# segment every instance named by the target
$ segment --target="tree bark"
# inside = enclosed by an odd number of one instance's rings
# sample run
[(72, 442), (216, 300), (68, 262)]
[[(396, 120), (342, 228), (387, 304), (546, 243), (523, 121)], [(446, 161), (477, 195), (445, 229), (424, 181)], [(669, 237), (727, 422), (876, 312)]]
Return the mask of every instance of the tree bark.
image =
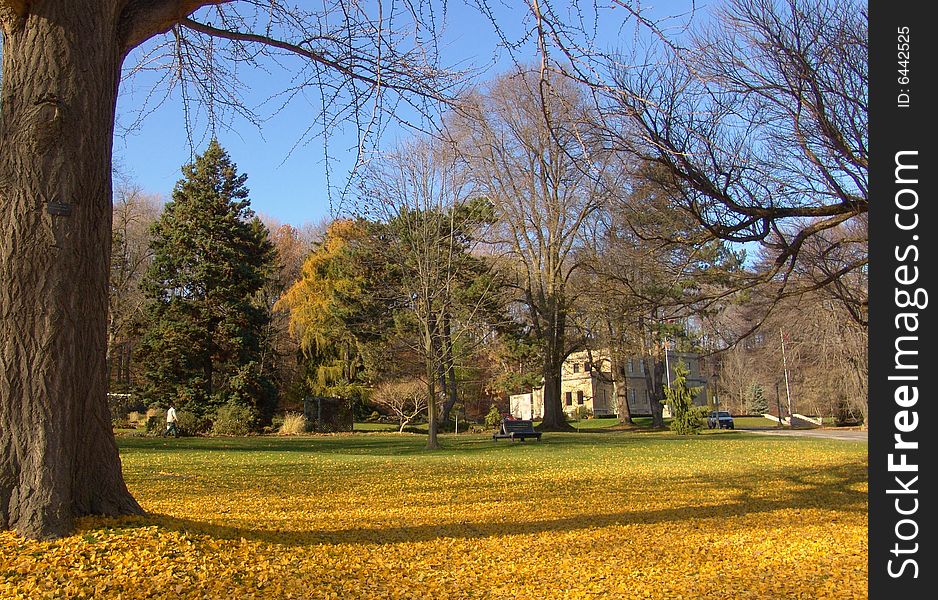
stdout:
[(544, 367), (544, 413), (542, 421), (539, 427), (542, 430), (564, 430), (569, 429), (564, 414), (561, 401), (561, 380), (560, 369), (552, 365), (554, 362), (550, 357), (546, 357)]
[(426, 448), (432, 450), (436, 450), (440, 448), (438, 440), (438, 430), (437, 397), (435, 374), (436, 366), (431, 355), (426, 358), (426, 372), (428, 380), (428, 439)]
[(123, 51), (118, 39), (117, 12), (88, 7), (81, 3), (51, 0), (33, 3), (19, 17), (4, 19), (2, 90), (0, 105), (0, 374), (0, 525), (29, 538), (46, 539), (69, 534), (75, 517), (88, 514), (115, 515), (143, 512), (124, 484), (106, 401), (106, 359), (109, 256), (111, 241), (111, 159), (114, 115)]
[(604, 320), (609, 343), (608, 347), (611, 373), (611, 379), (618, 423), (623, 424), (634, 424), (628, 402), (628, 377), (623, 366), (623, 359), (626, 354), (623, 349), (623, 328), (621, 320), (615, 327), (612, 320), (607, 316)]
[(565, 328), (565, 317), (558, 306), (559, 302), (554, 299), (551, 303), (552, 310), (548, 311), (550, 321), (544, 329), (545, 333), (543, 341), (544, 345), (543, 375), (544, 379), (544, 415), (539, 429), (546, 431), (568, 431), (573, 429), (567, 422), (562, 404), (561, 392), (562, 388), (562, 368), (563, 362), (566, 357), (564, 332)]
[[(654, 329), (648, 325), (649, 319), (645, 317), (639, 317), (638, 324), (639, 337), (641, 345), (641, 359), (644, 369), (646, 388), (649, 398), (649, 406), (652, 418), (652, 427), (659, 428), (664, 428), (663, 407), (661, 402), (664, 398), (664, 386), (662, 381), (664, 373), (664, 363), (660, 356), (660, 346)], [(657, 307), (650, 319), (652, 323), (656, 322)]]

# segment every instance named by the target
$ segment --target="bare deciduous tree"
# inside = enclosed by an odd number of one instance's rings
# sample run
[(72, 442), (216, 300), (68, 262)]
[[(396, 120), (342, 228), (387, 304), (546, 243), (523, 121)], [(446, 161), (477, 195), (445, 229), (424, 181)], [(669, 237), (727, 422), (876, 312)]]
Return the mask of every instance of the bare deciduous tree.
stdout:
[(428, 409), (426, 384), (418, 380), (408, 380), (394, 383), (384, 383), (379, 385), (372, 396), (372, 401), (392, 411), (399, 421), (399, 434), (412, 421), (425, 413)]
[(717, 381), (713, 382), (717, 387), (719, 403), (721, 409), (730, 411), (734, 414), (747, 414), (751, 412), (750, 400), (754, 386), (759, 384), (753, 357), (743, 346), (736, 345), (719, 354), (719, 373)]
[(547, 429), (567, 429), (561, 404), (560, 389), (562, 363), (573, 349), (567, 336), (567, 318), (571, 305), (570, 277), (576, 266), (576, 250), (582, 242), (581, 234), (584, 224), (599, 209), (603, 196), (600, 173), (605, 165), (596, 155), (599, 151), (584, 133), (582, 126), (587, 120), (587, 105), (581, 91), (569, 81), (559, 80), (542, 106), (537, 71), (500, 76), (485, 93), (469, 99), (465, 117), (459, 119), (457, 127), (461, 135), (461, 150), (468, 158), (477, 187), (493, 202), (500, 228), (494, 237), (503, 249), (518, 300), (527, 310), (527, 317), (540, 343), (543, 361), (544, 415), (541, 427)]
[(448, 146), (430, 141), (413, 140), (369, 165), (363, 198), (388, 225), (388, 242), (385, 250), (388, 260), (399, 265), (401, 280), (398, 284), (404, 296), (404, 304), (413, 318), (418, 333), (416, 349), (424, 364), (423, 378), (426, 384), (429, 429), (428, 448), (438, 448), (438, 398), (446, 394), (450, 382), (455, 393), (452, 317), (454, 293), (459, 285), (462, 254), (470, 250), (465, 244), (472, 244), (473, 237), (468, 231), (475, 217), (468, 203), (469, 184), (464, 163)]
[(126, 388), (131, 385), (132, 355), (136, 335), (134, 331), (142, 316), (145, 299), (139, 285), (152, 257), (150, 246), (150, 228), (158, 217), (161, 207), (160, 198), (143, 193), (137, 186), (122, 179), (114, 192), (111, 265), (109, 285), (107, 341), (107, 361), (109, 377), (113, 384)]
[(610, 189), (605, 209), (595, 221), (593, 238), (584, 253), (590, 258), (585, 264), (594, 282), (597, 307), (605, 324), (598, 333), (621, 365), (628, 357), (637, 355), (643, 360), (654, 425), (664, 426), (661, 402), (664, 398), (665, 343), (671, 338), (686, 337), (684, 319), (705, 315), (714, 308), (709, 298), (719, 295), (739, 268), (740, 258), (686, 213), (673, 210), (671, 191), (658, 185), (642, 174), (650, 170), (647, 165), (641, 169), (632, 169), (625, 182)]
[[(641, 2), (618, 0), (604, 5), (591, 0), (564, 2), (541, 0), (530, 3), (531, 25), (527, 34), (538, 41), (542, 96), (559, 75), (589, 86), (597, 105), (597, 127), (605, 132), (609, 149), (658, 166), (659, 184), (673, 188), (676, 208), (688, 212), (718, 238), (738, 242), (758, 242), (772, 251), (772, 268), (754, 278), (741, 278), (736, 285), (747, 288), (759, 282), (787, 280), (810, 242), (838, 246), (826, 233), (860, 219), (868, 210), (868, 35), (865, 10), (853, 0), (729, 0), (715, 7), (709, 19), (694, 21), (696, 5), (689, 2), (685, 14), (653, 18)], [(860, 251), (828, 251), (828, 274), (813, 284), (799, 278), (799, 285), (829, 285), (862, 323), (866, 301), (845, 292), (836, 282), (866, 268), (865, 238), (857, 240)], [(614, 23), (629, 41), (630, 48), (604, 47)], [(802, 293), (805, 287), (772, 286), (779, 295)]]

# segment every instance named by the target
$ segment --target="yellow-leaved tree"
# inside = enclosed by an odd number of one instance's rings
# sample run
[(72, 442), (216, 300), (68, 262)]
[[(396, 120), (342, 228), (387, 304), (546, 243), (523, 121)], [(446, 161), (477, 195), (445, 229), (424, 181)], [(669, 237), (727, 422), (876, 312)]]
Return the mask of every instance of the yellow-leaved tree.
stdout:
[(383, 270), (384, 266), (368, 260), (361, 247), (367, 237), (369, 223), (358, 220), (341, 219), (330, 223), (322, 240), (304, 262), (300, 278), (288, 289), (277, 303), (276, 308), (290, 310), (290, 332), (298, 339), (306, 364), (308, 390), (314, 394), (356, 399), (362, 393), (361, 380), (364, 363), (362, 347), (381, 327), (374, 327), (382, 314), (387, 314), (379, 294), (374, 294), (366, 283), (374, 274), (375, 269)]

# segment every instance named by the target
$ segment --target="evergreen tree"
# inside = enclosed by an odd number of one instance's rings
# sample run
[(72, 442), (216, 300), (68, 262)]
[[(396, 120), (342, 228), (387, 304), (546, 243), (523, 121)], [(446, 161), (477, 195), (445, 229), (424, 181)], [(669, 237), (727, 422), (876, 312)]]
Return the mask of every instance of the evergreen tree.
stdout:
[(700, 411), (693, 405), (692, 398), (700, 391), (699, 387), (691, 388), (687, 387), (687, 377), (689, 370), (683, 361), (679, 361), (674, 368), (675, 377), (670, 387), (665, 390), (666, 400), (671, 407), (673, 413), (673, 417), (670, 427), (673, 432), (682, 435), (695, 434), (699, 432), (701, 427)]
[(273, 268), (274, 251), (265, 226), (252, 213), (245, 184), (246, 179), (215, 139), (203, 154), (181, 169), (184, 177), (176, 184), (173, 195), (153, 229), (152, 242), (153, 260), (142, 285), (147, 299), (147, 318), (139, 352), (143, 371), (142, 395), (150, 402), (175, 401), (178, 408), (206, 417), (223, 404), (236, 404), (258, 410), (262, 416), (272, 411), (276, 396), (265, 370), (262, 330), (269, 319), (269, 310), (258, 300), (258, 293)]
[(769, 412), (769, 408), (768, 401), (765, 397), (763, 387), (758, 384), (752, 384), (748, 406), (748, 411), (753, 414), (764, 414)]

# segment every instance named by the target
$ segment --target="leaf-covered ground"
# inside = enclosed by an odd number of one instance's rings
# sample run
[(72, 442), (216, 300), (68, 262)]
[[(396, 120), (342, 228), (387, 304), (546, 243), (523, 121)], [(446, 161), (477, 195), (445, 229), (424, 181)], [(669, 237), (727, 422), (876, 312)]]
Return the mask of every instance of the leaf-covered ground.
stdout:
[(0, 598), (454, 598), (866, 598), (866, 444), (848, 442), (760, 437), (731, 432), (716, 432), (690, 438), (644, 433), (545, 434), (542, 443), (509, 444), (481, 436), (444, 437), (444, 452), (425, 453), (421, 436), (377, 434), (295, 438), (179, 439), (124, 438), (120, 441), (126, 481), (150, 516), (119, 520), (85, 519), (76, 535), (54, 542), (28, 542), (0, 531)]

